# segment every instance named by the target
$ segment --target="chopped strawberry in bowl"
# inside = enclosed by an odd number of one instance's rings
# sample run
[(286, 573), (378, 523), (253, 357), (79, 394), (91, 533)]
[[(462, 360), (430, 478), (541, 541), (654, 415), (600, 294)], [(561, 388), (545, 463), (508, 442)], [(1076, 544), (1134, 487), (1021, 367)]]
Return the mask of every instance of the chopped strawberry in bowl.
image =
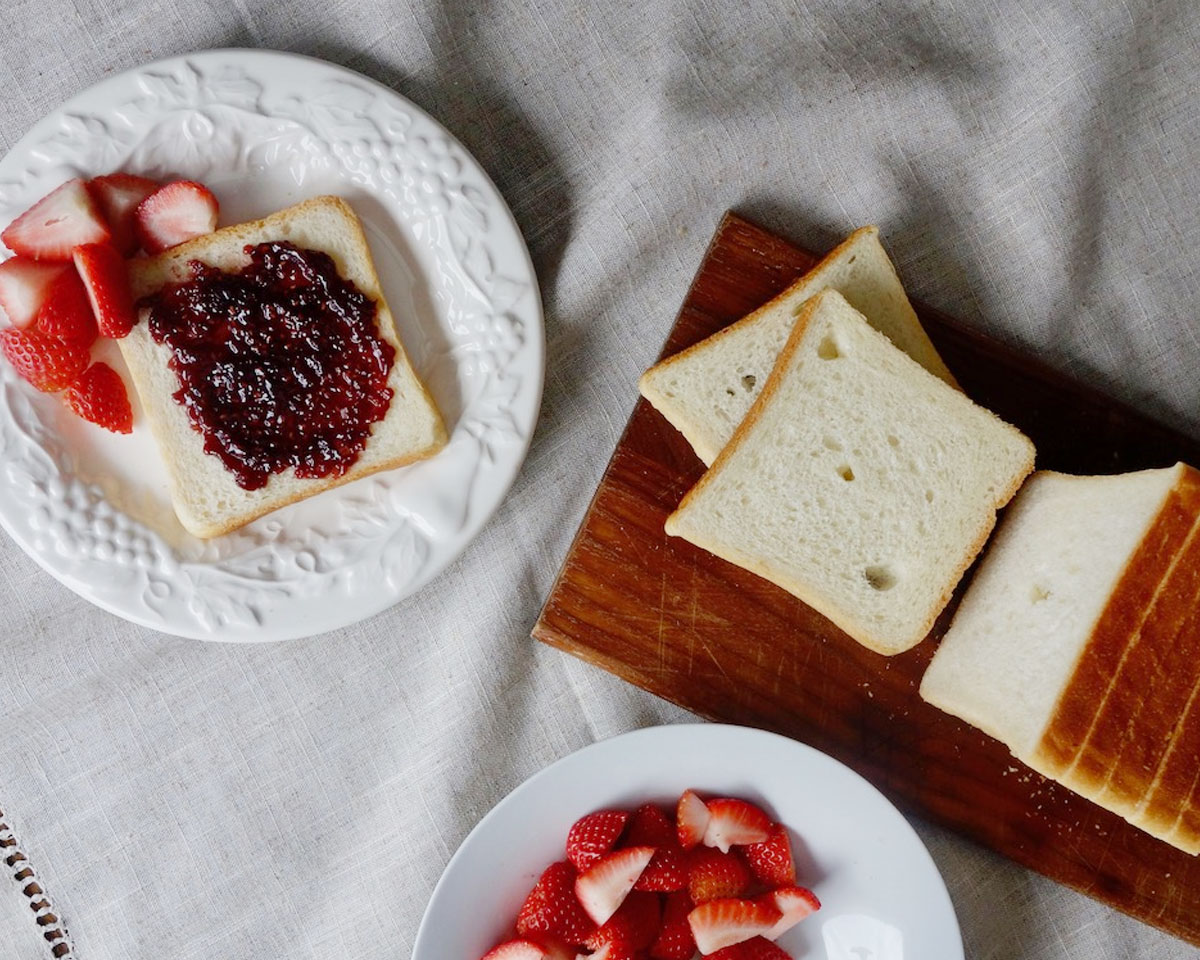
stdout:
[(571, 960), (781, 960), (854, 955), (857, 947), (885, 958), (887, 943), (903, 942), (905, 955), (962, 960), (961, 943), (949, 898), (921, 842), (899, 813), (870, 785), (841, 764), (800, 743), (758, 730), (700, 723), (645, 729), (586, 747), (538, 773), (503, 800), (474, 828), (451, 860), (433, 893), (416, 939), (412, 960), (567, 957)]

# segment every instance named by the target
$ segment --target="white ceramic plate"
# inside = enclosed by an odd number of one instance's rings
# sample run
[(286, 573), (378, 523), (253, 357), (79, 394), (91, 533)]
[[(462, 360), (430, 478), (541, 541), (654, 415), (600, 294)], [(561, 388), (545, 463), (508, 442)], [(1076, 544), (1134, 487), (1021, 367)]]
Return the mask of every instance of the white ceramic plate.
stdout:
[[(220, 50), (169, 59), (108, 79), (81, 93), (39, 123), (0, 162), (0, 224), (5, 224), (66, 178), (124, 170), (159, 178), (186, 177), (208, 183), (221, 201), (223, 225), (257, 217), (311, 196), (333, 192), (348, 199), (362, 219), (403, 343), (448, 421), (450, 445), (430, 461), (355, 482), (263, 518), (237, 533), (205, 543), (187, 535), (170, 509), (165, 470), (146, 425), (138, 420), (132, 437), (115, 436), (73, 417), (57, 397), (37, 393), (0, 361), (0, 525), (44, 568), (86, 599), (127, 619), (170, 633), (201, 639), (258, 641), (313, 635), (371, 616), (420, 588), (456, 557), (497, 508), (523, 461), (538, 414), (544, 373), (544, 338), (539, 293), (527, 250), (509, 210), (478, 163), (436, 121), (393, 91), (353, 72), (310, 58), (264, 51)], [(102, 356), (123, 370), (115, 345), (105, 344)]]
[(953, 908), (936, 866), (909, 824), (873, 786), (839, 762), (791, 739), (748, 728), (700, 723), (644, 729), (586, 747), (536, 774), (500, 802), (471, 832), (450, 861), (431, 898), (416, 938), (412, 960), (476, 960), (505, 936), (525, 895), (548, 863), (564, 858), (563, 842), (572, 823), (582, 815), (604, 807), (630, 808), (648, 801), (673, 803), (684, 789), (749, 799), (791, 829), (800, 883), (814, 889), (823, 908), (784, 935), (778, 943), (797, 960), (963, 960), (961, 938)]

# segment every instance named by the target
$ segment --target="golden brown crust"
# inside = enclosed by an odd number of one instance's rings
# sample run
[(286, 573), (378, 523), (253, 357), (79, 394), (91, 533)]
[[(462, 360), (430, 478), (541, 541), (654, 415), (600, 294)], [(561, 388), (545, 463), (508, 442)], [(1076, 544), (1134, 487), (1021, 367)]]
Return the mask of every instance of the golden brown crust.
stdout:
[(1200, 474), (1187, 467), (1156, 517), (1128, 559), (1057, 702), (1046, 729), (1031, 758), (1038, 771), (1050, 776), (1068, 775), (1071, 787), (1086, 792), (1102, 787), (1115, 757), (1110, 756), (1113, 718), (1107, 705), (1126, 661), (1139, 648), (1138, 637), (1151, 611), (1161, 616), (1170, 614), (1157, 595), (1178, 551), (1183, 547), (1200, 511)]

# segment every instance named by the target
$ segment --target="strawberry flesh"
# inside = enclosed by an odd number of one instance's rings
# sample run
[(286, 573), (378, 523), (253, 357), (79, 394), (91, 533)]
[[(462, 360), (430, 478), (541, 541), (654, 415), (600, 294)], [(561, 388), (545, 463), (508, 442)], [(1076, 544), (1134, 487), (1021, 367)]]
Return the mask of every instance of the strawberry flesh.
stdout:
[(41, 333), (86, 349), (94, 343), (99, 335), (87, 291), (76, 270), (68, 267), (53, 283), (47, 297), (35, 319), (34, 326)]
[(722, 899), (700, 904), (691, 911), (688, 920), (697, 946), (702, 954), (708, 955), (724, 947), (763, 935), (774, 927), (781, 917), (781, 913), (772, 903), (738, 899)]
[(576, 871), (568, 861), (562, 861), (550, 865), (543, 873), (520, 908), (516, 923), (517, 932), (523, 937), (546, 935), (557, 937), (569, 944), (580, 946), (597, 926), (589, 918), (575, 896)]
[(618, 910), (654, 854), (654, 848), (642, 846), (623, 849), (606, 855), (578, 877), (575, 883), (575, 894), (590, 918), (597, 924), (603, 924)]
[(754, 937), (748, 940), (726, 947), (706, 956), (704, 960), (792, 960), (791, 956), (771, 941), (762, 937)]
[(774, 888), (794, 885), (796, 880), (795, 866), (787, 829), (780, 824), (774, 824), (767, 838), (764, 842), (748, 844), (743, 852), (746, 861), (756, 879), (767, 887)]
[(517, 939), (500, 944), (483, 956), (482, 960), (545, 960), (548, 954), (542, 946), (530, 940), (522, 939)]
[(582, 817), (570, 829), (566, 843), (567, 858), (578, 871), (584, 871), (613, 849), (629, 817), (625, 811), (603, 810)]
[(751, 881), (751, 874), (744, 862), (735, 853), (724, 853), (712, 848), (702, 847), (694, 850), (688, 855), (688, 874), (687, 889), (692, 900), (697, 904), (712, 900), (739, 897), (748, 891)]
[(124, 384), (119, 375), (102, 361), (90, 366), (65, 393), (64, 398), (72, 410), (79, 416), (112, 432), (126, 434), (132, 433), (132, 410)]
[(704, 830), (703, 843), (726, 852), (734, 845), (743, 845), (765, 842), (770, 835), (771, 821), (763, 811), (746, 801), (732, 798), (722, 798), (707, 801), (709, 817)]
[(212, 232), (216, 227), (219, 209), (215, 196), (203, 185), (193, 181), (176, 181), (167, 184), (148, 196), (138, 205), (135, 215), (135, 229), (141, 247), (149, 253), (157, 253), (186, 241)]
[(684, 791), (678, 802), (676, 813), (677, 825), (677, 836), (679, 843), (686, 851), (702, 843), (710, 816), (707, 804), (691, 789)]
[(29, 326), (46, 301), (55, 282), (67, 268), (64, 264), (37, 260), (22, 256), (14, 256), (0, 264), (0, 304), (12, 325), (20, 327)]
[(76, 178), (66, 182), (44, 197), (7, 227), (0, 235), (0, 239), (16, 254), (36, 259), (64, 261), (70, 259), (73, 248), (81, 244), (107, 242), (112, 238), (83, 180)]
[(132, 255), (138, 247), (135, 225), (136, 209), (145, 198), (159, 189), (160, 184), (150, 179), (126, 173), (116, 173), (94, 178), (88, 182), (88, 186), (111, 231), (113, 245), (122, 256)]
[(77, 272), (82, 280), (100, 335), (118, 339), (128, 335), (136, 318), (125, 261), (111, 244), (88, 244), (76, 248), (73, 257)]
[(691, 960), (696, 951), (696, 946), (687, 917), (694, 905), (685, 890), (668, 894), (666, 899), (660, 933), (650, 948), (649, 955), (654, 960)]
[(631, 892), (610, 919), (597, 929), (584, 944), (592, 950), (596, 950), (606, 943), (615, 942), (622, 944), (634, 952), (649, 947), (655, 940), (661, 927), (661, 911), (659, 899), (654, 893)]
[(774, 890), (757, 898), (757, 902), (771, 905), (780, 911), (781, 917), (770, 930), (763, 934), (768, 940), (774, 940), (805, 918), (820, 909), (820, 902), (812, 891), (802, 887), (791, 886)]
[(48, 336), (31, 326), (25, 329), (11, 328), (0, 331), (0, 350), (20, 375), (37, 389), (46, 392), (55, 392), (68, 388), (84, 370), (88, 362), (88, 352), (86, 348)]

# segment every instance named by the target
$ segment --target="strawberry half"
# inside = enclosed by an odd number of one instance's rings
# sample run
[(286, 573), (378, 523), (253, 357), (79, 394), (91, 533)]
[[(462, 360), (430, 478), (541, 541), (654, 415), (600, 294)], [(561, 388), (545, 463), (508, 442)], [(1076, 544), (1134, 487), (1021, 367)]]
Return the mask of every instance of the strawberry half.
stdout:
[(219, 209), (215, 196), (203, 185), (193, 181), (175, 181), (160, 188), (148, 196), (138, 205), (135, 215), (135, 230), (142, 248), (152, 254), (213, 231), (216, 227)]
[(136, 318), (125, 261), (111, 244), (87, 244), (76, 248), (73, 257), (77, 272), (82, 280), (100, 335), (118, 339), (128, 335)]
[(98, 335), (97, 327), (87, 291), (76, 270), (68, 267), (52, 284), (45, 301), (35, 318), (34, 327), (41, 333), (86, 349), (94, 343)]
[(482, 960), (574, 960), (574, 952), (567, 950), (565, 946), (555, 941), (541, 941), (521, 938), (502, 943), (485, 954)]
[(84, 370), (88, 362), (88, 352), (86, 348), (47, 335), (32, 327), (27, 329), (11, 328), (0, 331), (0, 350), (20, 375), (40, 391), (55, 392), (69, 387)]
[(579, 876), (575, 883), (575, 894), (586, 913), (596, 924), (603, 924), (618, 910), (654, 854), (654, 847), (632, 847), (608, 854)]
[(661, 927), (661, 910), (658, 896), (651, 893), (631, 892), (611, 918), (596, 930), (584, 943), (589, 949), (596, 950), (608, 943), (619, 943), (633, 952), (647, 948), (655, 941)]
[(83, 244), (109, 241), (111, 236), (83, 180), (76, 177), (61, 185), (20, 216), (0, 234), (0, 239), (16, 254), (42, 260), (69, 260), (74, 247)]
[(748, 940), (723, 948), (707, 956), (704, 960), (792, 960), (791, 956), (771, 941), (762, 937), (754, 937)]
[(748, 844), (742, 853), (755, 878), (768, 887), (773, 888), (795, 885), (796, 875), (789, 837), (786, 828), (779, 824), (774, 824), (767, 838), (764, 842)]
[(570, 829), (566, 843), (566, 857), (578, 871), (583, 872), (613, 849), (630, 815), (624, 811), (604, 810), (581, 817)]
[(124, 384), (118, 374), (102, 361), (90, 366), (65, 393), (64, 398), (72, 410), (82, 418), (115, 433), (128, 434), (132, 432), (132, 410)]
[(820, 909), (820, 902), (812, 891), (805, 888), (792, 886), (778, 889), (757, 898), (757, 902), (771, 905), (780, 911), (781, 917), (777, 922), (764, 936), (770, 940), (774, 940), (800, 921)]
[(136, 209), (144, 199), (159, 189), (160, 184), (150, 179), (126, 173), (116, 173), (94, 178), (88, 182), (88, 186), (111, 231), (113, 244), (119, 253), (125, 256), (133, 255), (138, 246), (135, 225)]
[(64, 264), (45, 261), (38, 261), (22, 256), (15, 256), (0, 264), (0, 304), (13, 326), (23, 327), (31, 323), (46, 300), (53, 285), (67, 268)]
[(652, 804), (645, 804), (635, 810), (631, 815), (625, 844), (632, 846), (653, 846), (656, 850), (655, 855), (635, 885), (635, 890), (644, 891), (669, 892), (681, 890), (686, 886), (688, 873), (684, 852), (678, 843), (675, 827), (670, 817), (660, 808)]
[(683, 793), (677, 805), (676, 816), (678, 841), (685, 850), (689, 850), (702, 842), (710, 816), (707, 805), (695, 792), (689, 789)]
[(749, 869), (735, 853), (724, 853), (712, 848), (703, 847), (693, 850), (688, 858), (688, 892), (694, 903), (699, 904), (707, 901), (739, 897), (749, 889), (751, 878)]
[(569, 862), (562, 861), (550, 865), (543, 873), (520, 908), (516, 923), (517, 932), (523, 937), (539, 936), (553, 936), (573, 945), (581, 945), (597, 926), (588, 917), (575, 896), (576, 872)]
[(709, 818), (704, 831), (703, 843), (727, 853), (731, 846), (760, 843), (768, 839), (772, 824), (770, 818), (760, 809), (744, 800), (729, 798), (712, 799), (707, 802)]
[(694, 905), (685, 890), (668, 894), (663, 912), (661, 931), (648, 952), (653, 960), (690, 960), (696, 952), (696, 946), (687, 917)]
[(780, 920), (781, 913), (772, 903), (737, 899), (723, 899), (700, 904), (689, 913), (689, 925), (698, 948), (705, 956), (725, 947), (765, 934)]

